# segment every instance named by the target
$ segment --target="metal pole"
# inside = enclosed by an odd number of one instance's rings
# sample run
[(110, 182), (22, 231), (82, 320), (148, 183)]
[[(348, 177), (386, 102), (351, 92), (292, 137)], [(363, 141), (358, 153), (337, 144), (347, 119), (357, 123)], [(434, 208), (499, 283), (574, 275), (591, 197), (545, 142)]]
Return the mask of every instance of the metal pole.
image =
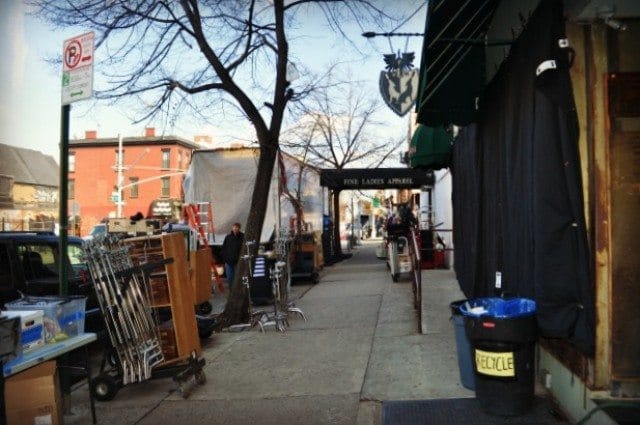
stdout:
[(351, 245), (352, 247), (356, 245), (355, 232), (355, 220), (354, 199), (354, 195), (352, 190), (351, 195)]
[(117, 218), (122, 218), (122, 194), (123, 172), (123, 139), (121, 135), (122, 134), (118, 134), (118, 153), (117, 176), (117, 190), (118, 194), (117, 205)]
[(278, 190), (276, 191), (277, 195), (276, 202), (277, 200), (276, 209), (277, 215), (276, 226), (276, 230), (275, 234), (279, 237), (281, 228), (281, 216), (282, 212), (281, 201), (282, 199), (281, 186), (284, 182), (281, 182), (281, 174), (282, 170), (281, 168), (280, 161), (276, 161), (277, 173), (276, 172)]
[(59, 248), (60, 258), (58, 266), (59, 274), (59, 293), (63, 296), (67, 295), (68, 291), (67, 266), (68, 224), (68, 156), (69, 134), (69, 119), (71, 105), (62, 105), (61, 116), (60, 168), (59, 189)]

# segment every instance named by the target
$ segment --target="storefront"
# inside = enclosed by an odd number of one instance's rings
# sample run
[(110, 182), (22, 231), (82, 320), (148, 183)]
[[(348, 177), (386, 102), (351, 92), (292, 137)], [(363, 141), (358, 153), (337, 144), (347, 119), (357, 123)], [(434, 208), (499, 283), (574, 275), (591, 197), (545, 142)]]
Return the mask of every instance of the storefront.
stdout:
[(584, 403), (585, 394), (593, 399), (591, 391), (606, 390), (612, 396), (638, 397), (640, 372), (640, 324), (627, 319), (635, 315), (640, 298), (637, 288), (640, 270), (637, 257), (639, 231), (633, 220), (640, 214), (637, 149), (640, 112), (640, 61), (635, 53), (640, 45), (640, 3), (620, 1), (468, 1), (461, 7), (457, 1), (430, 1), (422, 61), (421, 94), (418, 103), (418, 123), (432, 127), (455, 124), (461, 127), (452, 154), (455, 260), (457, 279), (468, 298), (496, 294), (496, 272), (502, 275), (502, 292), (536, 299), (539, 309), (538, 325), (542, 335), (539, 367), (568, 379), (578, 376), (581, 383), (567, 387), (554, 377), (551, 391), (576, 418), (594, 403)]

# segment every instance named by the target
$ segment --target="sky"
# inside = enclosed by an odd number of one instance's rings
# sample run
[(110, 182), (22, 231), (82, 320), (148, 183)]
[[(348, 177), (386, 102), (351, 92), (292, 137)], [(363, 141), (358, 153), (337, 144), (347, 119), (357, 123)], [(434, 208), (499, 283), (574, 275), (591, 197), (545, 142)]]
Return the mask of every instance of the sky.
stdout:
[[(1, 0), (0, 5), (0, 52), (4, 58), (0, 61), (0, 80), (3, 96), (0, 106), (0, 143), (38, 150), (59, 160), (61, 101), (61, 66), (50, 63), (46, 59), (61, 58), (64, 40), (87, 32), (87, 28), (74, 28), (54, 30), (34, 16), (27, 14), (27, 8), (21, 0)], [(419, 65), (422, 37), (396, 37), (392, 39), (381, 37), (368, 41), (361, 36), (362, 30), (377, 30), (350, 26), (344, 29), (358, 45), (365, 56), (361, 56), (338, 36), (333, 35), (314, 16), (306, 17), (306, 37), (290, 41), (291, 50), (304, 66), (319, 73), (335, 61), (348, 62), (354, 80), (358, 80), (378, 96), (378, 77), (384, 67), (383, 54), (405, 49), (416, 52), (415, 66)], [(142, 136), (145, 127), (155, 127), (157, 134), (174, 135), (190, 140), (196, 135), (211, 135), (216, 146), (226, 146), (233, 141), (254, 139), (250, 125), (246, 120), (230, 114), (214, 118), (215, 124), (199, 122), (185, 118), (177, 122), (149, 121), (134, 125), (127, 108), (97, 104), (90, 100), (72, 103), (70, 122), (70, 138), (83, 138), (85, 130), (96, 130), (99, 137)], [(377, 119), (383, 123), (381, 138), (406, 135), (409, 116), (399, 117), (383, 104)], [(397, 31), (423, 33), (426, 7), (422, 7), (415, 16)], [(396, 0), (396, 4), (410, 13), (424, 4), (426, 0)], [(99, 89), (101, 82), (96, 71), (93, 85)]]

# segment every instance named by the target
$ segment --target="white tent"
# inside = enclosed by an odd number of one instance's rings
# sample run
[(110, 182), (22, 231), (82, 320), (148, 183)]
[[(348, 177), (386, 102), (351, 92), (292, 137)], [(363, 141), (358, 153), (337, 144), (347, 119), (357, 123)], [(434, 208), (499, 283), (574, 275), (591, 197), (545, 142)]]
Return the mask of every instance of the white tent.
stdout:
[[(213, 213), (213, 221), (215, 232), (215, 244), (221, 244), (234, 222), (240, 222), (245, 227), (249, 212), (254, 183), (256, 177), (259, 151), (257, 148), (232, 148), (230, 149), (198, 150), (193, 152), (191, 163), (183, 184), (184, 188), (185, 203), (211, 202)], [(280, 226), (289, 227), (289, 218), (294, 214), (291, 204), (283, 198), (279, 204), (279, 175), (277, 161), (272, 174), (266, 214), (260, 241), (265, 243)], [(304, 168), (302, 187), (302, 198), (306, 222), (310, 223), (314, 230), (322, 230), (323, 191), (319, 184), (319, 174), (314, 169)], [(298, 161), (285, 154), (284, 159), (288, 187), (293, 188), (297, 187), (300, 174)], [(280, 212), (281, 221), (277, 220)]]

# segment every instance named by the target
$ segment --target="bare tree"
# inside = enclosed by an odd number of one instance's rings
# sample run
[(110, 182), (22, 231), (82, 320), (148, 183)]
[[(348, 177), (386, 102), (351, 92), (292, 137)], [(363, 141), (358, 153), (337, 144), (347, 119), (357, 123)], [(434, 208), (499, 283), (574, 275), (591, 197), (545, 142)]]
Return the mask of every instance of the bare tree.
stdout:
[[(349, 20), (377, 28), (383, 23), (397, 20), (368, 0), (316, 0), (238, 0), (234, 1), (192, 0), (169, 1), (157, 0), (28, 0), (36, 15), (59, 27), (79, 27), (96, 31), (96, 46), (103, 60), (95, 67), (103, 73), (107, 83), (96, 94), (96, 98), (117, 101), (133, 101), (142, 107), (138, 122), (163, 114), (192, 112), (199, 114), (213, 106), (219, 109), (230, 105), (252, 124), (260, 150), (258, 167), (248, 219), (245, 227), (247, 240), (258, 240), (263, 226), (271, 175), (279, 146), (279, 140), (287, 104), (311, 88), (303, 85), (294, 88), (286, 76), (291, 69), (288, 35), (289, 28), (297, 28), (300, 18), (311, 14), (324, 17), (331, 29), (343, 34), (341, 25)], [(220, 327), (246, 321), (248, 313), (248, 299), (245, 288), (240, 284), (241, 276), (248, 272), (248, 266), (241, 261), (226, 308), (220, 318)]]
[(283, 147), (289, 151), (298, 154), (302, 153), (309, 163), (317, 167), (341, 169), (351, 165), (363, 168), (375, 168), (381, 166), (397, 149), (405, 141), (403, 136), (395, 138), (383, 138), (382, 123), (376, 120), (376, 113), (382, 108), (377, 96), (373, 97), (360, 87), (360, 82), (356, 81), (350, 82), (343, 81), (324, 85), (311, 92), (305, 102), (295, 105), (299, 123), (284, 133)]
[[(383, 139), (382, 124), (375, 119), (381, 105), (377, 97), (373, 98), (361, 89), (358, 81), (341, 81), (324, 85), (312, 92), (306, 102), (297, 106), (298, 124), (283, 134), (282, 147), (303, 158), (305, 162), (319, 168), (341, 169), (354, 165), (363, 168), (378, 168), (406, 141), (403, 136)], [(334, 252), (341, 255), (341, 247), (339, 241), (339, 221), (334, 225)], [(332, 207), (337, 213), (339, 206), (339, 191), (332, 194)], [(295, 207), (294, 201), (289, 193), (289, 198)], [(327, 79), (331, 80), (331, 73)]]
[[(296, 161), (293, 169), (287, 168), (284, 162), (282, 151), (279, 152), (280, 170), (284, 175), (280, 179), (281, 185), (280, 192), (291, 205), (296, 215), (296, 223), (295, 234), (301, 234), (306, 227), (306, 223), (304, 211), (304, 204), (302, 191), (305, 180), (306, 173), (310, 171), (311, 166), (308, 161), (308, 149), (302, 151), (302, 156), (293, 157)], [(291, 187), (287, 182), (292, 180), (296, 183), (295, 187)]]

